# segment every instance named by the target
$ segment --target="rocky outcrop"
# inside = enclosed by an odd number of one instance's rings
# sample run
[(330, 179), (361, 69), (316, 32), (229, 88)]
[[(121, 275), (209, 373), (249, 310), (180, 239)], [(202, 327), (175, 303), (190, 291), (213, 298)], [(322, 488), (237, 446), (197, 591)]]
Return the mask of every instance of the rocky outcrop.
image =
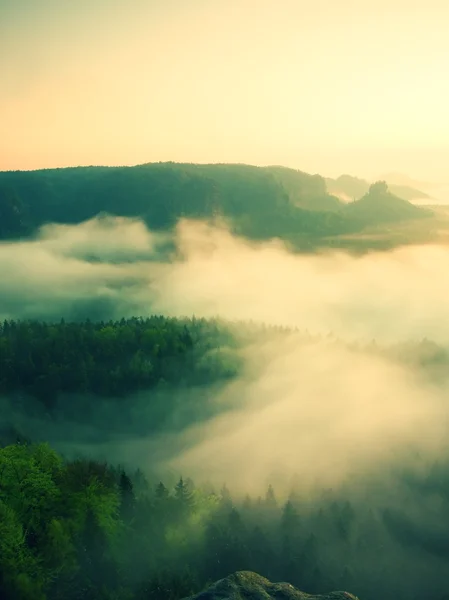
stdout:
[(255, 573), (243, 571), (238, 572), (216, 582), (206, 590), (184, 600), (358, 600), (354, 595), (344, 591), (333, 592), (323, 595), (310, 595), (298, 590), (288, 583), (272, 583), (268, 580)]

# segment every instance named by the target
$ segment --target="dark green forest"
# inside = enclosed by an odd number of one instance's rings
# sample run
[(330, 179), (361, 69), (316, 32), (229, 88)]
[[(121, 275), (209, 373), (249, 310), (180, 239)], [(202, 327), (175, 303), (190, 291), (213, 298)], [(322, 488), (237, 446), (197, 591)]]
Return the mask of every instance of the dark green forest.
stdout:
[(220, 217), (226, 219), (234, 233), (256, 240), (280, 238), (296, 250), (311, 250), (317, 246), (335, 243), (326, 241), (326, 237), (359, 232), (369, 226), (425, 217), (433, 214), (391, 194), (366, 192), (361, 201), (352, 206), (345, 204), (328, 192), (324, 177), (282, 167), (257, 167), (246, 165), (205, 165), (166, 163), (154, 163), (132, 167), (83, 167), (23, 172), (0, 172), (0, 239), (8, 239), (32, 235), (45, 223), (77, 224), (104, 213), (126, 217), (137, 217), (143, 220), (151, 230), (171, 231), (180, 218), (214, 219)]
[[(285, 580), (310, 593), (346, 588), (364, 599), (447, 600), (449, 544), (449, 471), (447, 458), (432, 464), (417, 456), (408, 464), (330, 489), (321, 489), (312, 495), (302, 485), (301, 471), (292, 475), (288, 489), (273, 484), (256, 496), (234, 489), (230, 480), (217, 485), (207, 481), (192, 481), (188, 473), (154, 475), (151, 456), (142, 456), (142, 464), (113, 464), (93, 456), (66, 456), (45, 441), (44, 422), (54, 420), (65, 436), (84, 422), (92, 423), (99, 443), (115, 425), (112, 414), (121, 414), (117, 428), (131, 436), (148, 436), (210, 418), (213, 414), (206, 400), (214, 388), (242, 374), (238, 349), (267, 338), (297, 335), (299, 344), (321, 343), (344, 344), (338, 340), (256, 324), (197, 319), (171, 319), (158, 316), (146, 319), (131, 319), (114, 322), (70, 322), (6, 321), (0, 328), (0, 393), (6, 403), (2, 412), (0, 463), (0, 587), (2, 599), (136, 599), (178, 600), (237, 570), (253, 570), (275, 581)], [(425, 340), (385, 347), (370, 342), (363, 350), (411, 365), (428, 380), (443, 382), (449, 362), (448, 350)], [(129, 418), (138, 391), (146, 390), (145, 428), (140, 430)], [(107, 402), (109, 418), (102, 424), (94, 415), (95, 402)], [(169, 415), (182, 412), (182, 401), (190, 407), (173, 425)], [(27, 428), (27, 419), (33, 414), (42, 421), (34, 419)]]
[[(0, 324), (0, 396), (13, 399), (11, 406), (22, 410), (26, 398), (46, 412), (89, 422), (94, 416), (95, 404), (110, 400), (112, 406), (124, 407), (140, 400), (138, 393), (145, 392), (144, 401), (151, 417), (145, 424), (144, 432), (162, 430), (172, 413), (181, 414), (187, 408), (185, 419), (202, 420), (212, 415), (213, 406), (204, 401), (211, 391), (242, 375), (244, 366), (239, 350), (276, 339), (282, 343), (294, 334), (296, 346), (308, 348), (316, 344), (329, 343), (378, 356), (412, 367), (415, 373), (430, 381), (440, 383), (446, 381), (449, 367), (449, 349), (426, 339), (389, 345), (362, 342), (349, 344), (341, 340), (282, 327), (245, 322), (230, 322), (218, 319), (186, 318), (168, 318), (160, 315), (147, 318), (122, 319), (118, 321), (45, 322), (41, 321), (5, 321)], [(187, 407), (182, 405), (184, 394), (191, 389)], [(117, 424), (121, 431), (126, 426), (126, 419)], [(131, 426), (139, 427), (138, 421)]]
[(5, 321), (0, 328), (0, 393), (7, 394), (22, 391), (42, 401), (50, 409), (60, 393), (90, 393), (102, 396), (122, 397), (140, 389), (152, 389), (169, 385), (180, 387), (207, 384), (231, 377), (237, 372), (236, 358), (229, 353), (209, 352), (237, 345), (231, 332), (217, 322), (210, 322), (203, 319), (183, 320), (155, 316), (147, 319), (124, 319), (118, 322), (95, 322), (67, 323), (63, 320), (56, 324), (31, 321)]
[(227, 0), (0, 0), (0, 283), (0, 600), (449, 600), (449, 126), (448, 111), (449, 0), (406, 2)]
[[(421, 530), (395, 510), (380, 506), (371, 500), (328, 490), (310, 504), (301, 494), (301, 476), (295, 477), (288, 498), (278, 499), (272, 485), (259, 497), (235, 498), (226, 485), (217, 491), (206, 482), (198, 487), (192, 480), (180, 478), (173, 487), (149, 481), (139, 469), (131, 473), (104, 463), (87, 459), (66, 461), (47, 444), (28, 445), (22, 441), (0, 449), (0, 548), (0, 587), (3, 598), (43, 599), (100, 598), (169, 600), (182, 598), (207, 584), (236, 570), (248, 569), (263, 573), (274, 580), (286, 580), (311, 592), (324, 592), (330, 589), (352, 589), (363, 598), (410, 599), (426, 597), (430, 600), (446, 598), (449, 544), (443, 530), (435, 529), (433, 535)], [(413, 502), (413, 493), (419, 491), (423, 500), (438, 492), (447, 511), (449, 497), (449, 480), (444, 475), (447, 467), (435, 466), (424, 480), (404, 482), (404, 498)]]
[[(0, 238), (3, 250), (1, 307), (6, 320), (0, 323), (0, 597), (9, 600), (179, 600), (238, 570), (253, 570), (274, 581), (287, 581), (310, 594), (345, 588), (365, 600), (448, 600), (449, 552), (449, 455), (442, 452), (438, 461), (411, 448), (390, 462), (326, 488), (318, 480), (313, 488), (301, 469), (288, 474), (288, 482), (268, 468), (258, 492), (229, 480), (217, 481), (199, 474), (168, 469), (158, 444), (163, 439), (175, 455), (192, 429), (204, 435), (215, 419), (244, 405), (241, 383), (259, 381), (261, 366), (250, 361), (268, 343), (281, 354), (284, 343), (316, 354), (316, 348), (333, 348), (378, 358), (408, 370), (421, 387), (448, 389), (449, 347), (424, 338), (382, 345), (374, 340), (339, 340), (333, 336), (254, 322), (231, 322), (221, 318), (151, 316), (119, 318), (135, 314), (152, 315), (152, 271), (146, 275), (147, 264), (161, 265), (175, 258), (176, 224), (184, 217), (210, 222), (223, 218), (232, 233), (251, 240), (281, 239), (288, 250), (309, 251), (340, 244), (338, 235), (359, 233), (371, 226), (386, 228), (432, 215), (391, 193), (384, 181), (367, 188), (356, 202), (345, 204), (331, 194), (324, 178), (281, 167), (160, 163), (129, 167), (91, 167), (0, 173)], [(119, 252), (88, 245), (81, 250), (40, 253), (39, 244), (27, 244), (45, 224), (77, 225), (104, 214), (141, 219), (152, 232), (163, 232), (161, 248)], [(131, 276), (113, 277), (106, 268), (133, 264)], [(326, 411), (333, 398), (318, 398), (317, 410)], [(105, 267), (84, 280), (76, 277), (101, 264)], [(297, 363), (297, 372), (307, 379), (307, 364)], [(258, 403), (264, 404), (264, 391), (256, 387)]]

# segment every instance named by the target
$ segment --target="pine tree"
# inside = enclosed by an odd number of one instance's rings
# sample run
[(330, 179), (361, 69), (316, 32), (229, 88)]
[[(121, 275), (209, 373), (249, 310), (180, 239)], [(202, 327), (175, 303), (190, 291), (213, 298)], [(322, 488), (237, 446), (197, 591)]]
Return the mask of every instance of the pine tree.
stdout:
[(187, 513), (191, 510), (194, 503), (194, 499), (193, 494), (186, 483), (181, 476), (178, 482), (175, 487), (175, 499), (181, 514), (185, 515)]
[(269, 510), (273, 510), (277, 508), (277, 502), (274, 490), (272, 485), (270, 484), (266, 493), (265, 500), (265, 505)]
[(134, 493), (133, 485), (131, 479), (127, 476), (125, 472), (122, 472), (120, 476), (119, 482), (120, 500), (120, 514), (121, 518), (125, 521), (130, 521), (134, 515), (135, 503), (136, 501)]
[(252, 508), (253, 504), (253, 502), (250, 496), (247, 494), (243, 502), (242, 509), (245, 512), (250, 512)]
[(169, 491), (165, 485), (164, 486), (163, 482), (159, 482), (155, 489), (155, 496), (157, 500), (164, 500), (168, 498), (169, 496)]

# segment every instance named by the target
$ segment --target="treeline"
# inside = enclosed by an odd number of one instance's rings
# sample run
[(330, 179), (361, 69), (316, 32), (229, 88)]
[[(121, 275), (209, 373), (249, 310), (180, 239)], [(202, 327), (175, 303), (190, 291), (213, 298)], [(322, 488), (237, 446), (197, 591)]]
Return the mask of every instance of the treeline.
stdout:
[[(200, 590), (210, 582), (237, 570), (253, 570), (275, 581), (283, 580), (313, 594), (336, 589), (348, 589), (365, 600), (418, 600), (446, 600), (448, 543), (443, 541), (448, 530), (447, 515), (449, 496), (448, 480), (440, 478), (447, 466), (433, 469), (402, 491), (398, 486), (393, 506), (385, 488), (370, 489), (365, 496), (328, 490), (311, 498), (302, 493), (300, 476), (295, 480), (289, 497), (280, 499), (271, 485), (262, 497), (233, 497), (226, 485), (217, 490), (207, 483), (196, 486), (193, 481), (180, 477), (177, 482), (168, 486), (162, 482), (148, 481), (140, 470), (131, 475), (120, 468), (87, 459), (65, 461), (46, 444), (32, 445), (18, 443), (0, 448), (0, 596), (6, 600), (178, 600)], [(432, 532), (432, 520), (435, 516), (435, 493), (440, 501), (437, 511), (440, 527)], [(405, 501), (419, 526), (405, 514), (395, 509)], [(427, 501), (429, 514), (422, 510)]]
[(77, 224), (103, 213), (126, 217), (140, 218), (153, 230), (171, 230), (180, 218), (211, 219), (224, 216), (235, 233), (253, 239), (263, 240), (279, 237), (296, 249), (311, 250), (318, 244), (327, 245), (326, 237), (357, 232), (372, 224), (425, 216), (425, 212), (391, 195), (388, 201), (401, 203), (399, 209), (391, 211), (383, 207), (383, 216), (380, 220), (374, 207), (361, 205), (360, 210), (354, 211), (328, 192), (324, 178), (296, 170), (279, 167), (258, 167), (246, 165), (204, 165), (165, 163), (155, 163), (131, 167), (84, 167), (23, 172), (0, 172), (0, 239), (29, 236), (45, 223)]
[(20, 392), (33, 396), (51, 410), (59, 394), (90, 394), (108, 397), (122, 397), (140, 390), (170, 389), (203, 386), (227, 381), (241, 374), (242, 363), (238, 351), (241, 346), (257, 342), (267, 342), (295, 335), (295, 344), (303, 345), (320, 343), (342, 345), (357, 351), (367, 352), (408, 364), (418, 369), (426, 370), (433, 376), (446, 374), (449, 363), (449, 353), (447, 349), (429, 340), (385, 346), (373, 342), (348, 345), (331, 335), (321, 336), (280, 327), (248, 323), (234, 323), (216, 319), (183, 319), (154, 316), (147, 318), (135, 318), (104, 322), (66, 322), (48, 323), (37, 321), (19, 321), (7, 320), (0, 324), (0, 396)]
[(214, 320), (194, 319), (177, 319), (154, 316), (146, 319), (135, 318), (113, 322), (94, 322), (89, 321), (74, 323), (59, 322), (50, 324), (36, 321), (4, 321), (0, 326), (0, 394), (9, 394), (18, 391), (31, 395), (51, 409), (59, 393), (89, 393), (103, 396), (120, 397), (143, 389), (147, 390), (166, 385), (181, 387), (208, 384), (233, 377), (238, 373), (239, 365), (235, 355), (225, 350), (235, 347), (235, 339), (226, 327)]
[[(84, 167), (26, 172), (0, 172), (0, 211), (4, 214), (2, 235), (21, 235), (29, 228), (38, 227), (46, 222), (79, 223), (104, 212), (115, 215), (141, 218), (153, 229), (170, 229), (180, 217), (205, 218), (221, 215), (231, 220), (237, 228), (247, 230), (257, 237), (285, 233), (286, 219), (293, 218), (300, 231), (321, 228), (328, 231), (329, 223), (319, 211), (335, 210), (341, 205), (338, 199), (329, 195), (323, 178), (288, 169), (262, 168), (246, 165), (204, 165), (165, 163), (156, 163), (132, 167)], [(342, 219), (336, 219), (334, 225), (342, 223)], [(248, 218), (255, 219), (255, 223), (247, 222)]]

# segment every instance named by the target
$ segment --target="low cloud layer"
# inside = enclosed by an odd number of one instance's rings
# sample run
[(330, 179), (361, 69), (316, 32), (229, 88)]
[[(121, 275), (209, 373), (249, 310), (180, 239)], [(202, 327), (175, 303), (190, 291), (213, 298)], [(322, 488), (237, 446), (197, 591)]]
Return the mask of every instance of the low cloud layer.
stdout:
[[(411, 247), (387, 253), (373, 253), (357, 258), (341, 253), (307, 256), (290, 254), (280, 242), (257, 244), (233, 237), (225, 227), (183, 221), (175, 233), (176, 252), (162, 260), (160, 250), (170, 239), (149, 232), (140, 222), (103, 217), (77, 226), (48, 226), (36, 240), (0, 245), (0, 318), (116, 318), (157, 313), (184, 316), (218, 316), (229, 319), (262, 321), (327, 334), (331, 331), (341, 339), (386, 340), (431, 338), (446, 346), (449, 342), (449, 324), (446, 299), (449, 286), (449, 249), (441, 247)], [(421, 381), (412, 370), (364, 352), (354, 352), (330, 341), (299, 345), (294, 333), (287, 339), (275, 339), (244, 349), (246, 374), (211, 398), (228, 409), (205, 425), (196, 425), (175, 438), (135, 442), (117, 441), (116, 453), (141, 465), (157, 452), (158, 460), (169, 469), (221, 481), (230, 481), (243, 490), (258, 489), (272, 472), (300, 473), (307, 485), (331, 485), (380, 465), (392, 464), (413, 450), (434, 457), (444, 446), (444, 428), (447, 422), (446, 388)]]
[(233, 384), (221, 394), (220, 400), (226, 406), (226, 397), (238, 397), (238, 408), (224, 413), (205, 426), (193, 427), (184, 437), (190, 448), (167, 461), (170, 468), (208, 478), (216, 482), (231, 481), (240, 490), (259, 491), (275, 479), (281, 487), (289, 482), (293, 473), (299, 474), (303, 490), (333, 486), (379, 469), (391, 469), (409, 463), (412, 453), (423, 453), (429, 459), (434, 459), (445, 446), (445, 433), (448, 422), (447, 391), (419, 380), (409, 369), (361, 351), (351, 351), (331, 342), (299, 345), (293, 334), (289, 340), (269, 342), (265, 347), (247, 348), (247, 363), (253, 367), (252, 376)]
[(76, 226), (46, 226), (35, 241), (0, 244), (0, 318), (26, 318), (67, 319), (99, 316), (103, 318), (153, 314), (217, 316), (232, 319), (251, 319), (328, 333), (332, 331), (341, 337), (388, 339), (429, 337), (442, 342), (449, 340), (449, 322), (447, 318), (446, 297), (449, 286), (449, 252), (448, 248), (427, 246), (402, 248), (388, 253), (373, 253), (357, 258), (341, 253), (308, 256), (291, 254), (278, 242), (254, 244), (232, 236), (225, 228), (185, 221), (180, 223), (175, 235), (178, 251), (171, 261), (158, 261), (158, 248), (167, 241), (163, 236), (149, 232), (140, 222), (119, 218), (101, 218)]

